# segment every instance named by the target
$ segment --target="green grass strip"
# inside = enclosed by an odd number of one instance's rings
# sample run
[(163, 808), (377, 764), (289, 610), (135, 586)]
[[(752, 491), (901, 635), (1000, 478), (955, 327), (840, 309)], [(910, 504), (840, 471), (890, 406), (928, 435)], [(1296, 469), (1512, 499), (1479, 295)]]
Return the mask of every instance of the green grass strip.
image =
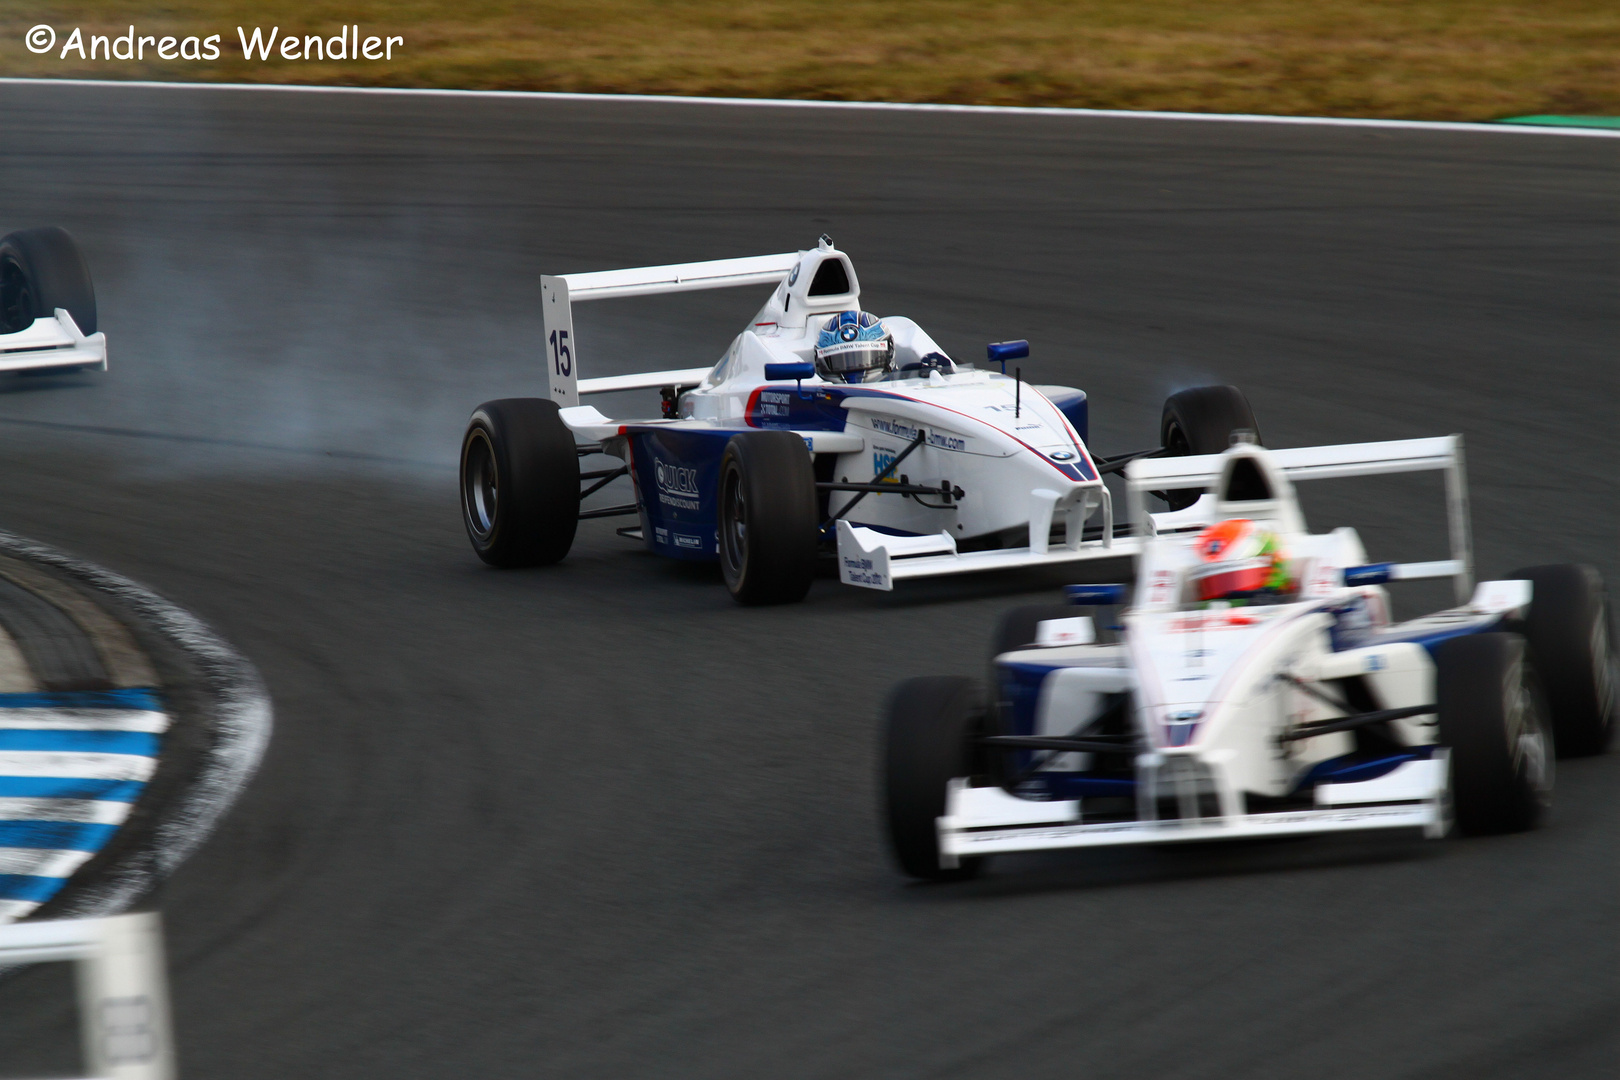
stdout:
[(1503, 119), (1496, 122), (1501, 123), (1546, 126), (1584, 127), (1613, 128), (1620, 129), (1620, 117), (1597, 116), (1529, 115)]

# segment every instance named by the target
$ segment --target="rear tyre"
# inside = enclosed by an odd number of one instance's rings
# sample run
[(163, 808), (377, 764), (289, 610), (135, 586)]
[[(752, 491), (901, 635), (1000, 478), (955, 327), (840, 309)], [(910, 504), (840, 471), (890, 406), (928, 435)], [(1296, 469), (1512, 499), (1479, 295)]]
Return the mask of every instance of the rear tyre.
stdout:
[(1522, 568), (1508, 576), (1533, 582), (1531, 606), (1522, 628), (1546, 698), (1555, 745), (1560, 758), (1601, 754), (1612, 740), (1616, 709), (1615, 658), (1613, 653), (1612, 616), (1602, 576), (1592, 566), (1564, 564)]
[(560, 417), (557, 403), (542, 399), (504, 399), (484, 403), (473, 412), (464, 438), (460, 462), (461, 513), (474, 551), (487, 564), (505, 568), (554, 563), (566, 556), (576, 532), (579, 512), (579, 465), (573, 435)]
[(0, 239), (0, 335), (25, 331), (37, 318), (52, 318), (57, 307), (66, 309), (84, 335), (96, 333), (97, 313), (94, 289), (88, 268), (72, 236), (59, 227), (49, 226), (16, 231)]
[(1493, 633), (1455, 638), (1441, 644), (1436, 651), (1439, 743), (1450, 748), (1455, 819), (1460, 832), (1478, 835), (1516, 831), (1534, 827), (1549, 804), (1553, 785), (1553, 748), (1534, 668), (1528, 661), (1525, 640), (1516, 634)]
[[(1221, 453), (1230, 445), (1232, 434), (1240, 430), (1251, 431), (1257, 443), (1261, 435), (1252, 408), (1241, 390), (1232, 385), (1215, 385), (1186, 389), (1171, 395), (1165, 402), (1161, 418), (1161, 444), (1164, 456), (1183, 456)], [(1195, 489), (1176, 489), (1164, 493), (1171, 510), (1183, 509), (1193, 504), (1204, 492)]]
[(964, 880), (975, 876), (981, 868), (982, 858), (962, 859), (956, 868), (941, 867), (936, 819), (945, 812), (946, 785), (951, 779), (973, 775), (978, 755), (973, 741), (984, 729), (984, 714), (979, 689), (972, 679), (958, 676), (912, 678), (898, 685), (888, 701), (883, 764), (884, 810), (892, 850), (904, 873), (920, 879), (938, 881)]
[(725, 582), (734, 599), (743, 604), (758, 605), (798, 602), (808, 593), (816, 569), (818, 524), (816, 491), (812, 460), (802, 438), (787, 431), (761, 431), (735, 435), (728, 443), (721, 462), (718, 489), (719, 555)]

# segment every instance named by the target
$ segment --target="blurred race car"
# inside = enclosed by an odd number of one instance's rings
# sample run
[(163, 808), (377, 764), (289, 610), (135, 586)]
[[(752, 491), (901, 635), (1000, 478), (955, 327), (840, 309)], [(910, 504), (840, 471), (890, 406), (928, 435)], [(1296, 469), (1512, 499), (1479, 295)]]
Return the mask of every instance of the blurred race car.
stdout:
[(96, 297), (88, 268), (73, 238), (62, 228), (50, 226), (15, 231), (0, 239), (0, 372), (106, 368), (106, 335), (97, 331)]
[[(1175, 394), (1165, 404), (1158, 447), (1108, 458), (1093, 457), (1087, 446), (1088, 400), (1078, 388), (1028, 385), (1005, 365), (1029, 356), (1026, 341), (992, 343), (987, 354), (1000, 371), (956, 364), (912, 319), (863, 312), (859, 283), (849, 257), (824, 236), (815, 249), (779, 255), (541, 278), (550, 398), (489, 401), (474, 412), (464, 437), (459, 470), (464, 523), (476, 554), (497, 567), (555, 562), (567, 555), (580, 518), (636, 515), (640, 524), (619, 531), (667, 558), (720, 561), (730, 593), (742, 603), (788, 603), (806, 595), (820, 552), (835, 552), (842, 582), (885, 591), (907, 578), (1133, 555), (1138, 538), (1115, 535), (1111, 498), (1102, 478), (1140, 456), (1212, 452), (1227, 446), (1232, 431), (1258, 428), (1246, 398), (1233, 386), (1198, 387)], [(774, 286), (763, 307), (712, 367), (581, 379), (571, 305), (578, 301), (749, 285)], [(617, 421), (578, 401), (581, 395), (661, 388), (664, 408), (660, 418)], [(634, 481), (634, 503), (582, 510), (580, 501), (623, 475)], [(578, 460), (594, 453), (617, 457), (623, 464), (582, 471)]]
[[(1551, 799), (1554, 757), (1600, 753), (1611, 739), (1616, 705), (1610, 613), (1602, 579), (1590, 566), (1544, 565), (1471, 587), (1471, 551), (1460, 437), (1270, 451), (1240, 442), (1219, 455), (1136, 461), (1129, 467), (1127, 493), (1135, 518), (1151, 529), (1141, 498), (1147, 491), (1198, 485), (1210, 489), (1177, 523), (1145, 542), (1128, 604), (1126, 585), (1071, 586), (1072, 606), (1017, 609), (1003, 621), (994, 649), (995, 701), (986, 706), (973, 679), (955, 676), (915, 679), (899, 685), (888, 706), (885, 769), (888, 831), (899, 862), (907, 874), (932, 879), (968, 877), (988, 855), (1018, 851), (1377, 830), (1488, 833), (1532, 827)], [(1296, 480), (1430, 470), (1446, 473), (1452, 558), (1430, 563), (1369, 563), (1354, 529), (1309, 534), (1294, 494)], [(1391, 622), (1386, 582), (1454, 577), (1458, 606), (1410, 621)]]

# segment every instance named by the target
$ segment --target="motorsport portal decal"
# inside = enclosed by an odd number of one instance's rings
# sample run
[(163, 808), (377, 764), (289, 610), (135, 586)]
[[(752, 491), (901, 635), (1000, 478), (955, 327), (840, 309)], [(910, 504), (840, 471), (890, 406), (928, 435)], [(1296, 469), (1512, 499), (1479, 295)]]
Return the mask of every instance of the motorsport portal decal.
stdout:
[(791, 407), (791, 397), (789, 392), (764, 390), (759, 393), (754, 415), (762, 417), (786, 418), (790, 415)]
[(680, 510), (697, 511), (701, 505), (696, 468), (655, 461), (654, 470), (660, 503)]

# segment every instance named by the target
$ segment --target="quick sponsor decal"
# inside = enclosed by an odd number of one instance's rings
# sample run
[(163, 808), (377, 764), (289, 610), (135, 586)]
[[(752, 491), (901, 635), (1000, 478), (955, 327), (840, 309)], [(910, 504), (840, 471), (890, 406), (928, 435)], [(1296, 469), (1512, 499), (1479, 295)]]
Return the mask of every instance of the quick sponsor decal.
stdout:
[(660, 503), (678, 509), (696, 511), (700, 509), (701, 501), (696, 468), (655, 461), (654, 468)]

